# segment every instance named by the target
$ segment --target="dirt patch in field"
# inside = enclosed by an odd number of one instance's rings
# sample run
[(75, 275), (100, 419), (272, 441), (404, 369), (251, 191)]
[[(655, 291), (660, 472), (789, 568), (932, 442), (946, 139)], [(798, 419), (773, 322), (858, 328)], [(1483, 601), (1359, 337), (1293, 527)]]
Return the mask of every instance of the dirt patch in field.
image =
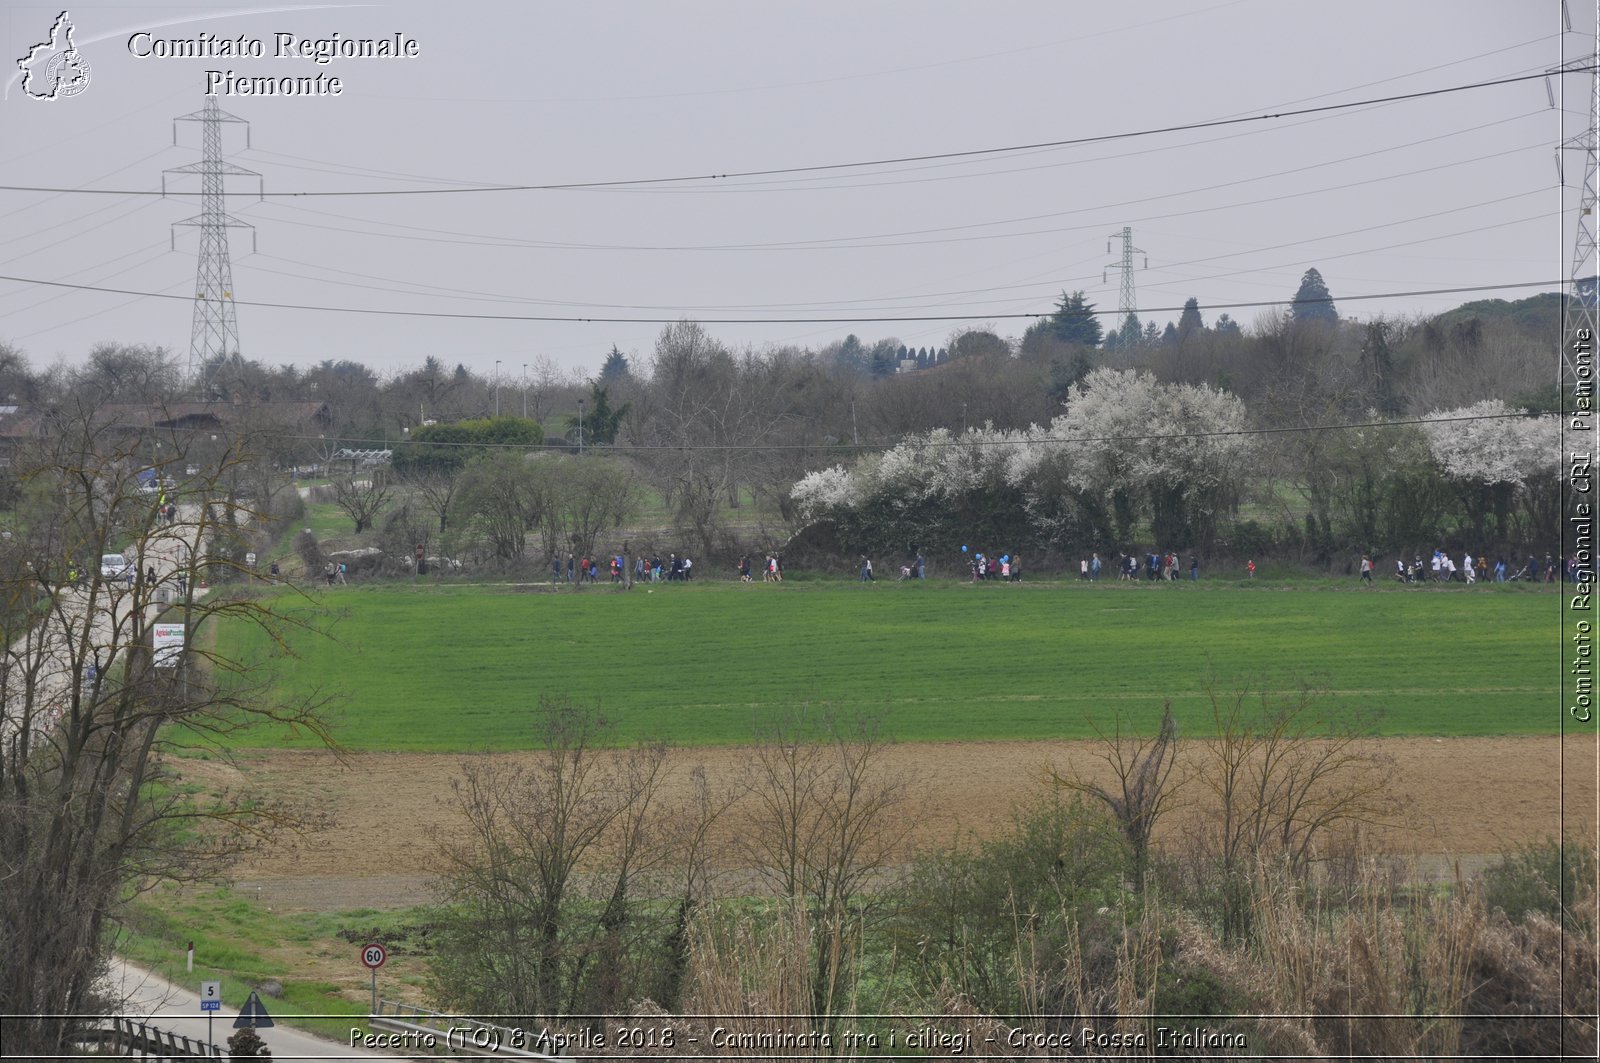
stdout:
[[(246, 756), (240, 764), (249, 777), (272, 793), (311, 801), (333, 815), (334, 827), (310, 842), (276, 847), (238, 869), (237, 882), (251, 894), (257, 886), (281, 908), (311, 910), (402, 906), (427, 901), (436, 840), (458, 830), (461, 820), (449, 781), (461, 775), (464, 757), (453, 754), (361, 754), (342, 764), (328, 753), (276, 751)], [(1555, 737), (1385, 739), (1375, 745), (1390, 759), (1396, 817), (1406, 825), (1382, 838), (1386, 847), (1434, 859), (1466, 858), (1468, 864), (1562, 831), (1562, 769), (1566, 764), (1565, 830), (1593, 836), (1596, 801), (1595, 741), (1592, 737), (1561, 740)], [(1014, 808), (1040, 795), (1049, 765), (1108, 778), (1091, 742), (985, 742), (899, 745), (888, 750), (883, 767), (905, 781), (906, 793), (899, 812), (914, 848), (947, 846), (991, 835), (1010, 822)], [(751, 758), (748, 749), (684, 750), (673, 754), (673, 790), (686, 795), (690, 768), (702, 764), (714, 788), (737, 790)], [(723, 825), (723, 865), (741, 867), (737, 842), (738, 812)], [(1183, 829), (1183, 818), (1175, 815), (1165, 828), (1169, 839)], [(503, 762), (531, 761), (537, 753), (496, 755)], [(212, 769), (185, 767), (204, 783)]]

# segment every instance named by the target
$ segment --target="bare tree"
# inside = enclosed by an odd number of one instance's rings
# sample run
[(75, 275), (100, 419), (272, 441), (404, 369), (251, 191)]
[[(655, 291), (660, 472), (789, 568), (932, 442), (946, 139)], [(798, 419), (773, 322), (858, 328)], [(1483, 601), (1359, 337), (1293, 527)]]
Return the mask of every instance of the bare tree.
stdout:
[(841, 718), (830, 710), (804, 705), (767, 722), (751, 755), (746, 786), (749, 834), (745, 841), (761, 879), (808, 918), (813, 932), (810, 985), (812, 1012), (832, 1017), (847, 1003), (841, 998), (869, 912), (862, 902), (867, 889), (897, 858), (905, 827), (895, 814), (905, 794), (902, 780), (882, 778), (881, 762), (889, 745), (878, 716)]
[[(204, 544), (238, 534), (205, 505), (229, 470), (250, 458), (244, 440), (234, 440), (192, 478), (172, 523), (158, 517), (154, 500), (134, 482), (154, 444), (128, 426), (103, 423), (93, 407), (63, 406), (52, 415), (44, 437), (17, 456), (26, 500), (0, 554), (0, 855), (0, 1002), (7, 1055), (41, 1058), (62, 1053), (74, 1019), (101, 1006), (93, 988), (107, 956), (107, 926), (126, 896), (160, 882), (213, 874), (275, 826), (305, 823), (293, 810), (238, 793), (189, 794), (178, 783), (168, 751), (179, 742), (190, 752), (199, 744), (226, 758), (227, 737), (254, 722), (275, 721), (327, 737), (314, 703), (278, 703), (252, 661), (226, 657), (205, 634), (214, 622), (255, 623), (281, 641), (283, 621), (258, 599), (230, 596), (218, 587), (200, 601), (187, 596), (209, 562)], [(151, 640), (156, 618), (183, 623), (188, 645), (174, 656), (158, 654)], [(102, 554), (128, 558), (123, 570), (100, 569)], [(231, 557), (232, 546), (223, 541), (217, 554)]]
[(523, 386), (527, 400), (528, 417), (542, 423), (551, 412), (552, 404), (558, 392), (571, 386), (556, 363), (547, 355), (539, 355), (531, 362), (532, 371)]
[(354, 475), (342, 478), (335, 478), (332, 482), (335, 503), (353, 521), (355, 534), (360, 534), (372, 525), (395, 495), (386, 475), (380, 470), (374, 468), (365, 479), (359, 479)]
[(1109, 735), (1095, 728), (1102, 747), (1099, 758), (1111, 768), (1115, 781), (1108, 789), (1074, 770), (1064, 774), (1051, 768), (1049, 776), (1054, 785), (1093, 797), (1107, 807), (1128, 845), (1134, 892), (1143, 892), (1149, 861), (1151, 840), (1157, 820), (1176, 805), (1179, 787), (1171, 781), (1178, 751), (1177, 730), (1169, 701), (1164, 704), (1161, 722), (1155, 736), (1139, 736), (1124, 734), (1124, 720), (1119, 712)]
[(535, 457), (509, 450), (497, 450), (473, 460), (461, 473), (455, 499), (456, 526), (486, 537), (496, 559), (508, 562), (519, 562), (526, 556), (528, 533), (541, 526), (552, 507), (552, 484), (546, 463)]
[(88, 362), (76, 375), (75, 388), (80, 394), (93, 393), (110, 402), (158, 402), (172, 397), (178, 389), (180, 378), (179, 362), (167, 349), (135, 345), (126, 346), (106, 343), (98, 345), (90, 352)]
[(1291, 874), (1301, 875), (1319, 855), (1319, 845), (1340, 828), (1386, 824), (1393, 804), (1385, 758), (1372, 745), (1376, 721), (1358, 714), (1349, 716), (1328, 711), (1328, 694), (1303, 683), (1290, 692), (1252, 691), (1246, 683), (1225, 694), (1213, 682), (1207, 685), (1213, 720), (1213, 733), (1200, 743), (1203, 751), (1195, 772), (1197, 783), (1211, 793), (1214, 812), (1207, 816), (1204, 829), (1224, 883), (1224, 930), (1234, 936), (1248, 929), (1247, 879), (1259, 859), (1275, 859)]
[[(555, 474), (561, 501), (562, 527), (569, 533), (569, 548), (590, 557), (600, 536), (621, 526), (637, 512), (640, 496), (638, 480), (633, 470), (621, 462), (599, 457), (586, 458), (580, 461), (558, 456), (544, 460)], [(551, 550), (559, 549), (560, 544), (553, 541), (546, 544)]]
[[(543, 751), (528, 766), (512, 766), (486, 758), (468, 763), (452, 785), (467, 828), (443, 839), (442, 899), (453, 907), (441, 932), (434, 970), (437, 997), (454, 1005), (544, 1019), (565, 1015), (606, 1013), (642, 995), (676, 993), (686, 959), (682, 930), (704, 877), (704, 834), (715, 804), (708, 798), (698, 812), (666, 807), (660, 794), (667, 770), (665, 748), (658, 745), (616, 749), (613, 723), (595, 709), (560, 699), (541, 698), (535, 719), (536, 737)], [(678, 892), (679, 907), (668, 910), (657, 898)], [(667, 883), (670, 876), (681, 876), (676, 891)]]
[(458, 474), (448, 471), (435, 471), (418, 477), (412, 482), (417, 495), (430, 512), (437, 516), (439, 534), (444, 534), (448, 528), (449, 517), (460, 481)]

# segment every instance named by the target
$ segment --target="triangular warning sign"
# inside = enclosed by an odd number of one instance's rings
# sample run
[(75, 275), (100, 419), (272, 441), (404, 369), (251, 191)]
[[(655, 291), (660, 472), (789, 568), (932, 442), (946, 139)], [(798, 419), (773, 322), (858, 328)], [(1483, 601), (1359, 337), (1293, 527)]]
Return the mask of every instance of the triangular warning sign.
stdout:
[(270, 1017), (259, 998), (258, 993), (253, 990), (238, 1017), (233, 1024), (234, 1028), (242, 1028), (246, 1027), (265, 1028), (275, 1026), (274, 1022)]

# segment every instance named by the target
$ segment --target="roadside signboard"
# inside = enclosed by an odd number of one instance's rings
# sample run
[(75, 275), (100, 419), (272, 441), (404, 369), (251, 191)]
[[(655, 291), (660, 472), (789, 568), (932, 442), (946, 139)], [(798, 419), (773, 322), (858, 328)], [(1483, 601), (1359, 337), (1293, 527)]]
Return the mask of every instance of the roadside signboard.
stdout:
[(180, 665), (185, 642), (185, 624), (158, 623), (153, 626), (154, 665), (159, 668), (172, 668)]
[(274, 1021), (269, 1016), (256, 991), (252, 991), (234, 1024), (234, 1028), (252, 1027), (257, 1028), (267, 1028), (275, 1025)]
[(203, 981), (201, 985), (200, 998), (200, 1011), (205, 1012), (219, 1011), (221, 1007), (221, 981)]
[(361, 948), (360, 959), (363, 965), (369, 968), (371, 983), (371, 1000), (372, 1014), (376, 1015), (378, 1011), (378, 999), (376, 985), (376, 975), (378, 968), (382, 966), (386, 959), (386, 949), (379, 943), (368, 943)]

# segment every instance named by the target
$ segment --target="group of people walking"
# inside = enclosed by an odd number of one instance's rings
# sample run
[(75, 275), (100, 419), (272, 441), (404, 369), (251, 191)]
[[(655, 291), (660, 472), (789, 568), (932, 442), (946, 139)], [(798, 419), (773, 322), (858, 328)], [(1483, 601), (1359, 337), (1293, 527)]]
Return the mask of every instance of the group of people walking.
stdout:
[[(1146, 581), (1176, 581), (1182, 578), (1183, 568), (1179, 555), (1173, 551), (1145, 554), (1142, 563), (1138, 555), (1121, 553), (1117, 567), (1118, 581), (1138, 581), (1141, 577), (1141, 570)], [(1098, 580), (1102, 567), (1099, 556), (1096, 552), (1091, 558), (1080, 561), (1080, 579), (1093, 581)], [(1197, 581), (1199, 576), (1199, 564), (1197, 556), (1191, 555), (1188, 561), (1188, 580)]]
[[(551, 583), (598, 583), (604, 565), (612, 583), (626, 583), (628, 560), (623, 554), (615, 554), (603, 560), (586, 556), (578, 557), (569, 552), (564, 560), (558, 555), (552, 555), (550, 566)], [(689, 581), (693, 576), (693, 560), (687, 556), (682, 557), (672, 553), (664, 561), (659, 555), (637, 556), (633, 563), (633, 582)]]
[[(968, 566), (972, 581), (997, 580), (1007, 582), (1020, 582), (1022, 574), (1022, 563), (1019, 555), (1012, 553), (1003, 554), (998, 558), (990, 557), (979, 551), (968, 552)], [(964, 545), (963, 552), (968, 549)]]
[[(763, 582), (782, 582), (783, 572), (781, 555), (774, 553), (768, 553), (762, 563)], [(737, 569), (742, 582), (747, 583), (753, 582), (753, 575), (752, 564), (750, 555), (746, 554), (741, 556)]]
[[(1426, 562), (1418, 553), (1409, 564), (1403, 557), (1396, 558), (1392, 579), (1405, 584), (1462, 582), (1471, 585), (1482, 579), (1499, 583), (1520, 581), (1554, 583), (1561, 581), (1574, 582), (1578, 576), (1576, 554), (1562, 560), (1547, 552), (1542, 563), (1531, 553), (1519, 569), (1499, 555), (1492, 566), (1488, 563), (1486, 553), (1480, 553), (1475, 559), (1471, 551), (1463, 552), (1459, 565), (1452, 555), (1437, 548)], [(1360, 564), (1360, 580), (1372, 584), (1375, 564), (1370, 555), (1363, 555)]]

